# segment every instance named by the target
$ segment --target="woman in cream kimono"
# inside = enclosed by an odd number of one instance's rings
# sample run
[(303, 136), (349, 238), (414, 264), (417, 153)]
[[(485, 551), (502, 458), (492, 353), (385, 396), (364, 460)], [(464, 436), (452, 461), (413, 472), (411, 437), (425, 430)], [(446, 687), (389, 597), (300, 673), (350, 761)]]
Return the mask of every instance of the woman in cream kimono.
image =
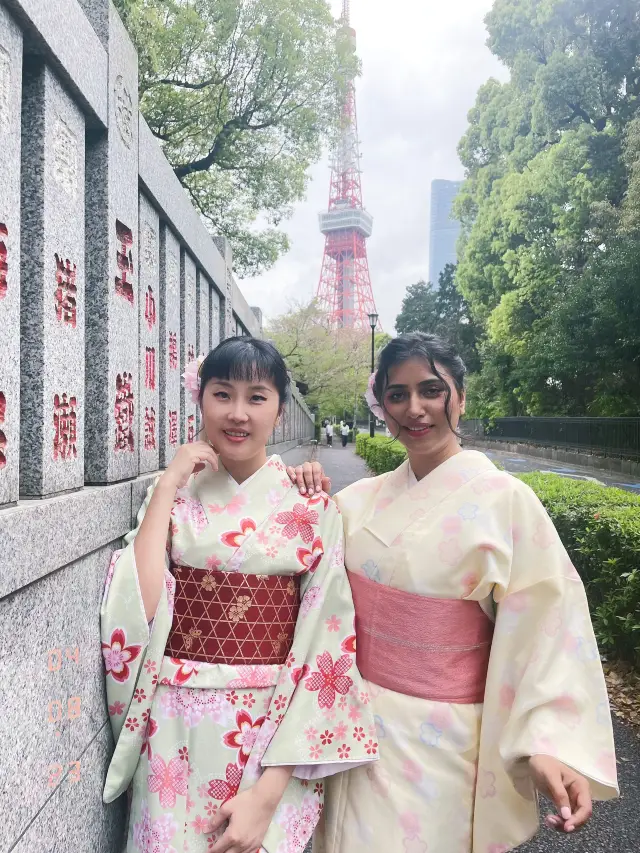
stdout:
[[(354, 483), (336, 496), (345, 524), (345, 559), (356, 608), (357, 662), (373, 701), (381, 759), (376, 765), (353, 769), (329, 782), (316, 850), (337, 853), (366, 849), (372, 853), (505, 853), (528, 840), (538, 829), (537, 790), (550, 797), (558, 811), (546, 823), (560, 832), (573, 832), (590, 818), (591, 798), (606, 799), (617, 795), (616, 766), (607, 693), (583, 587), (545, 510), (531, 490), (518, 479), (497, 470), (484, 454), (460, 448), (455, 431), (464, 406), (464, 364), (451, 348), (433, 336), (414, 334), (392, 340), (382, 352), (368, 397), (393, 434), (407, 448), (408, 460), (393, 472)], [(302, 486), (321, 473), (308, 465), (290, 472)]]
[(355, 665), (353, 601), (343, 564), (343, 528), (338, 509), (324, 494), (302, 498), (286, 477), (284, 465), (277, 455), (267, 458), (265, 445), (286, 400), (289, 381), (283, 360), (270, 344), (253, 339), (227, 339), (185, 375), (200, 403), (207, 440), (182, 446), (169, 466), (150, 489), (125, 548), (113, 555), (101, 611), (101, 629), (109, 708), (116, 746), (105, 783), (104, 800), (109, 803), (128, 789), (131, 797), (127, 853), (302, 853), (323, 809), (324, 778), (349, 766), (376, 760), (378, 748), (369, 699)]

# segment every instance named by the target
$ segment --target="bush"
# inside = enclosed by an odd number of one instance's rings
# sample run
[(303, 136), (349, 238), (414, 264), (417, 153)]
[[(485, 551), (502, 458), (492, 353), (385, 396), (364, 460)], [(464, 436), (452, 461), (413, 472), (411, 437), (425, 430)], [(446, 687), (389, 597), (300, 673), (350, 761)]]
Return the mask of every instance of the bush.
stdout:
[[(640, 666), (640, 497), (624, 491), (594, 483), (569, 479), (555, 474), (530, 473), (517, 476), (533, 489), (547, 510), (585, 585), (595, 630), (601, 649)], [(389, 438), (361, 434), (356, 437), (356, 451), (376, 475), (393, 470), (405, 460), (406, 452), (403, 446)]]
[(386, 473), (398, 467), (406, 457), (406, 450), (400, 443), (391, 438), (383, 436), (376, 436), (372, 439), (367, 433), (361, 433), (356, 436), (356, 453), (364, 459), (371, 470), (376, 474)]

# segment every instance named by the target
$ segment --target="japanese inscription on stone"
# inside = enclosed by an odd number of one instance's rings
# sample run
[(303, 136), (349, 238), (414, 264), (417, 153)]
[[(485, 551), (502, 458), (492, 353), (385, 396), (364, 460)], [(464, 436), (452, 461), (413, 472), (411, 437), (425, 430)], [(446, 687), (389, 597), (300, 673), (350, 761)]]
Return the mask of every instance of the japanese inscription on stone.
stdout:
[(133, 236), (132, 232), (128, 227), (118, 220), (116, 220), (116, 238), (120, 248), (117, 252), (117, 264), (120, 274), (115, 279), (115, 288), (117, 293), (133, 304), (134, 300), (133, 282), (134, 270), (132, 250), (133, 242)]
[(59, 184), (75, 199), (78, 189), (78, 143), (75, 133), (58, 117), (55, 122), (53, 139), (54, 161), (54, 175)]
[(56, 281), (57, 287), (54, 295), (56, 315), (58, 321), (68, 324), (76, 328), (77, 310), (76, 264), (71, 265), (70, 259), (63, 260), (55, 253), (56, 271)]
[(53, 456), (54, 460), (65, 460), (77, 457), (77, 413), (76, 409), (77, 403), (76, 396), (54, 394), (53, 428), (54, 426)]
[(133, 423), (134, 419), (134, 397), (132, 387), (132, 374), (126, 373), (116, 375), (116, 393), (114, 414), (115, 418), (115, 451), (127, 450), (133, 453), (134, 447)]
[(133, 105), (132, 98), (127, 88), (122, 75), (118, 75), (115, 82), (114, 90), (116, 123), (122, 140), (126, 147), (130, 149), (133, 139)]

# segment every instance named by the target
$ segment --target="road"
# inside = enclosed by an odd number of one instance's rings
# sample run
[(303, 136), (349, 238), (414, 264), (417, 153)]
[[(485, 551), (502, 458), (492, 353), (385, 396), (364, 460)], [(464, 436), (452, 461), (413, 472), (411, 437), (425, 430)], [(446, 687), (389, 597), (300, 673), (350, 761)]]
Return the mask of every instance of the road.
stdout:
[[(518, 848), (519, 853), (610, 853), (640, 853), (640, 738), (636, 732), (614, 717), (614, 731), (621, 795), (618, 800), (595, 804), (593, 818), (585, 829), (571, 836), (561, 836), (542, 826), (540, 832), (533, 840)], [(543, 470), (580, 479), (591, 479), (640, 493), (640, 483), (623, 483), (620, 478), (603, 476), (598, 472), (553, 465), (547, 461), (503, 452), (491, 451), (487, 455), (499, 462), (509, 471), (515, 473)], [(335, 493), (357, 479), (370, 475), (362, 459), (356, 456), (352, 444), (345, 448), (336, 445), (331, 449), (320, 446), (317, 457), (332, 480), (332, 492)], [(309, 448), (298, 448), (282, 455), (287, 465), (295, 465), (309, 458)], [(545, 803), (541, 810), (545, 814)]]

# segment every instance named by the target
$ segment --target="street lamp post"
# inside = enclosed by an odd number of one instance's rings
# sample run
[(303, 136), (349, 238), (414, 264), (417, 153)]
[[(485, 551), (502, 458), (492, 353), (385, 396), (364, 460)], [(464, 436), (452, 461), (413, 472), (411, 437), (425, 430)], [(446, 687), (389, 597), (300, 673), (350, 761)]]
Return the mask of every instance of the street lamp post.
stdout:
[[(368, 315), (371, 328), (371, 372), (373, 373), (375, 369), (375, 331), (378, 321), (378, 314), (372, 313)], [(370, 437), (373, 438), (375, 434), (375, 419), (373, 413), (370, 411), (369, 415)]]

